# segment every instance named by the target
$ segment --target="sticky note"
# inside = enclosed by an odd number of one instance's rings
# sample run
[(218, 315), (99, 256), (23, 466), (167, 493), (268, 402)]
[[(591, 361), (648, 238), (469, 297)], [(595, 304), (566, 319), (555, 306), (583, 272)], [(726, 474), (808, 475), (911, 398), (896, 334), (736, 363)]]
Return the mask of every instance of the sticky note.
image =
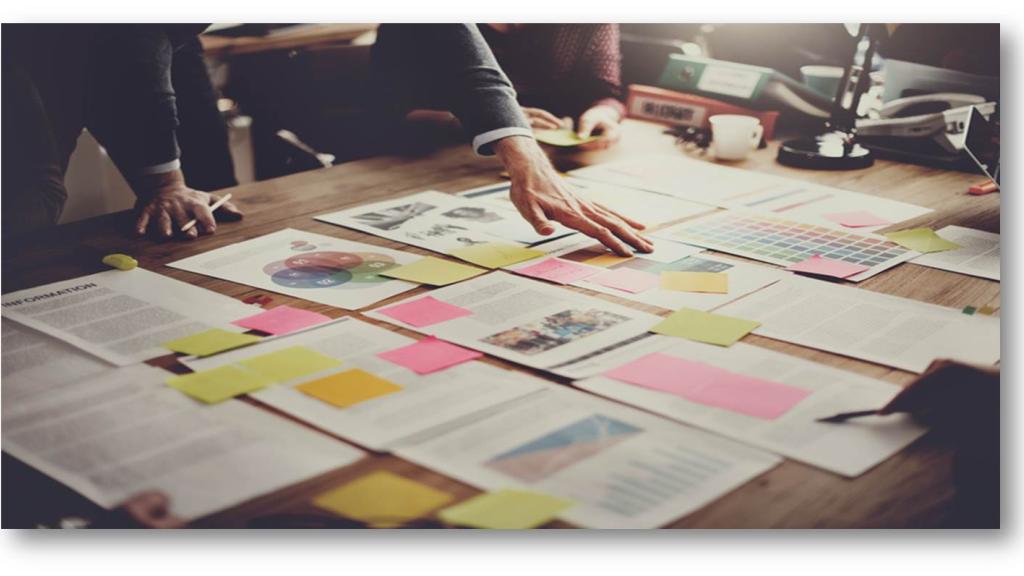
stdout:
[(730, 346), (760, 325), (758, 322), (686, 308), (682, 308), (665, 318), (649, 331), (665, 335), (689, 339), (701, 342), (723, 346)]
[(572, 501), (533, 492), (518, 490), (502, 490), (482, 494), (442, 510), (437, 514), (440, 519), (449, 524), (488, 529), (505, 529), (509, 530), (534, 528), (552, 521), (558, 514), (574, 505)]
[(313, 500), (313, 504), (318, 507), (348, 518), (364, 522), (375, 527), (393, 527), (425, 515), (453, 500), (452, 495), (385, 470), (381, 470), (366, 475), (346, 484), (316, 496)]
[(503, 267), (546, 255), (543, 251), (527, 248), (517, 245), (492, 242), (492, 243), (478, 244), (454, 250), (450, 254), (455, 257), (477, 265), (492, 269)]
[(380, 358), (407, 368), (421, 375), (432, 373), (471, 360), (482, 357), (482, 353), (466, 349), (432, 337), (428, 337), (413, 344), (377, 354)]
[(713, 293), (724, 294), (728, 293), (728, 274), (723, 272), (666, 271), (660, 274), (661, 288), (667, 290), (690, 292)]
[(892, 222), (877, 216), (867, 211), (852, 211), (850, 212), (824, 214), (823, 216), (827, 219), (840, 224), (843, 226), (852, 228), (874, 226), (882, 226), (891, 224)]
[(105, 255), (101, 261), (104, 264), (123, 271), (128, 271), (138, 267), (138, 261), (129, 255), (118, 253)]
[(606, 373), (607, 377), (638, 386), (678, 396), (692, 402), (723, 409), (762, 419), (772, 420), (782, 416), (810, 394), (810, 390), (732, 372), (719, 367), (655, 352)]
[(199, 356), (206, 356), (258, 342), (261, 338), (253, 335), (230, 332), (220, 329), (214, 328), (162, 344), (163, 347), (173, 351), (185, 354)]
[(965, 306), (962, 310), (962, 313), (968, 315), (974, 315), (977, 310), (976, 307), (968, 305), (969, 306)]
[(341, 408), (346, 408), (365, 401), (403, 390), (401, 386), (360, 369), (351, 369), (298, 385), (295, 389), (320, 400)]
[(870, 269), (865, 265), (824, 258), (819, 255), (815, 255), (803, 261), (789, 266), (785, 270), (838, 278), (846, 278)]
[(285, 305), (281, 305), (274, 308), (233, 322), (233, 324), (246, 328), (263, 332), (274, 335), (283, 335), (313, 326), (331, 321), (331, 318), (325, 315)]
[(380, 313), (415, 327), (425, 327), (457, 318), (472, 315), (471, 311), (436, 299), (430, 296), (425, 297), (377, 310)]
[(434, 286), (442, 286), (462, 281), (483, 274), (486, 270), (429, 256), (412, 263), (378, 273), (381, 275), (422, 284), (426, 284)]
[(587, 282), (595, 283), (604, 286), (632, 293), (640, 293), (649, 290), (659, 283), (659, 276), (646, 272), (629, 268), (619, 268), (606, 271), (587, 279)]
[(221, 367), (169, 378), (165, 381), (167, 385), (203, 402), (211, 404), (220, 402), (239, 395), (261, 389), (274, 383), (274, 381), (261, 374), (233, 365), (227, 365)]
[(929, 228), (918, 228), (893, 232), (884, 234), (888, 239), (916, 252), (927, 253), (938, 252), (962, 248), (962, 246), (944, 239), (938, 235), (935, 231)]
[(993, 315), (996, 311), (994, 307), (988, 306), (983, 306), (977, 310), (978, 313), (984, 315)]
[(599, 140), (600, 136), (591, 136), (584, 138), (580, 138), (574, 130), (568, 129), (554, 129), (550, 130), (535, 130), (534, 135), (537, 141), (546, 144), (559, 147), (571, 147)]
[(606, 253), (586, 260), (582, 263), (607, 268), (628, 260), (632, 259), (634, 256), (619, 256), (614, 254)]
[(561, 284), (568, 284), (598, 274), (600, 270), (573, 262), (556, 258), (550, 258), (538, 263), (514, 270), (518, 274), (537, 278)]
[(237, 362), (242, 366), (259, 373), (276, 382), (282, 383), (339, 366), (343, 363), (338, 360), (304, 346), (293, 346)]

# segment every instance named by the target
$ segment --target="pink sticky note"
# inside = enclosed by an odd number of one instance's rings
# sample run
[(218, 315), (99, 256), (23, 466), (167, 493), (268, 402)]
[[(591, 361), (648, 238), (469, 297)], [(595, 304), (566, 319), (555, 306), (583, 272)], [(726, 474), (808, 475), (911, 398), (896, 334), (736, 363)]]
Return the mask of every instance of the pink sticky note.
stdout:
[(827, 219), (840, 224), (843, 226), (852, 228), (873, 226), (890, 225), (892, 222), (866, 211), (853, 211), (851, 212), (835, 213), (822, 215)]
[(377, 354), (380, 358), (405, 367), (419, 374), (427, 374), (484, 356), (479, 352), (466, 349), (435, 338), (431, 336), (413, 344)]
[(594, 275), (604, 270), (596, 269), (565, 260), (550, 258), (539, 263), (514, 270), (519, 274), (542, 279), (561, 284), (568, 284)]
[(631, 384), (675, 395), (690, 401), (763, 419), (775, 419), (784, 414), (811, 393), (809, 390), (756, 378), (732, 372), (713, 366), (658, 353), (653, 353), (604, 374), (608, 377)]
[(415, 327), (421, 327), (428, 326), (461, 317), (472, 315), (471, 311), (436, 299), (430, 296), (417, 299), (378, 310), (378, 312)]
[(839, 278), (846, 278), (867, 270), (870, 268), (864, 265), (824, 258), (819, 255), (814, 255), (806, 260), (789, 266), (785, 270)]
[(280, 335), (289, 333), (319, 324), (331, 321), (330, 317), (318, 313), (300, 309), (285, 305), (281, 305), (274, 308), (233, 322), (233, 324), (246, 328), (257, 330), (274, 335)]
[(608, 287), (632, 293), (638, 293), (646, 291), (659, 284), (661, 278), (657, 275), (642, 271), (629, 268), (617, 268), (596, 275), (588, 279), (588, 282), (599, 284)]

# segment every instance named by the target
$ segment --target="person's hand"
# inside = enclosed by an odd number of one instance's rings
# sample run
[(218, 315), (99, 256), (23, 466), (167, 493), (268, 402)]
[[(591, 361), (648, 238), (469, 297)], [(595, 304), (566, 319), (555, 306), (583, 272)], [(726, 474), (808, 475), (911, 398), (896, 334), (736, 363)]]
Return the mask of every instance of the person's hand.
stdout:
[(185, 526), (185, 521), (170, 512), (170, 500), (163, 492), (149, 491), (134, 495), (124, 502), (96, 525), (102, 528), (145, 528), (164, 529), (181, 528)]
[(532, 129), (537, 130), (550, 130), (572, 128), (572, 121), (569, 117), (560, 119), (546, 110), (537, 108), (523, 107), (522, 109)]
[(645, 228), (642, 224), (614, 212), (600, 205), (578, 197), (572, 190), (570, 185), (558, 174), (534, 139), (514, 136), (501, 139), (494, 144), (494, 148), (509, 174), (511, 181), (510, 198), (520, 213), (534, 228), (539, 234), (548, 235), (554, 232), (553, 220), (596, 239), (617, 254), (628, 257), (631, 253), (630, 246), (642, 252), (653, 252), (653, 244), (638, 233)]
[(927, 370), (878, 412), (882, 415), (903, 412), (910, 413), (920, 420), (933, 425), (964, 427), (978, 425), (980, 419), (998, 419), (999, 408), (999, 373), (996, 369), (977, 367), (949, 360), (936, 360), (931, 363)]
[(585, 139), (593, 135), (601, 135), (600, 139), (580, 145), (584, 149), (600, 149), (607, 148), (616, 143), (621, 138), (620, 117), (619, 111), (607, 105), (598, 105), (589, 109), (580, 116), (576, 131), (579, 138)]
[(137, 204), (138, 214), (135, 225), (135, 233), (141, 236), (149, 232), (166, 239), (175, 236), (182, 226), (192, 219), (196, 219), (196, 225), (180, 236), (192, 240), (202, 234), (210, 234), (215, 231), (217, 218), (224, 220), (239, 220), (243, 215), (230, 201), (223, 204), (216, 212), (216, 216), (208, 207), (219, 199), (216, 195), (187, 188), (180, 170), (166, 173), (146, 176), (133, 184), (140, 201)]

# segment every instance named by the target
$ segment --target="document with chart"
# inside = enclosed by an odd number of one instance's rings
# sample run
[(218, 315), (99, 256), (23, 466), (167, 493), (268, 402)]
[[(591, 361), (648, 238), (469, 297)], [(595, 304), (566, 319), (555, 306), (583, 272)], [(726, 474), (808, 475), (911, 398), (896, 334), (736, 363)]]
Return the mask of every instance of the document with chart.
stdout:
[(664, 348), (632, 361), (610, 365), (602, 375), (574, 382), (580, 388), (846, 476), (858, 476), (922, 436), (927, 430), (906, 415), (872, 416), (839, 425), (819, 422), (815, 420), (838, 413), (882, 407), (901, 391), (901, 387), (759, 347), (738, 343), (729, 349), (681, 339), (671, 339)]
[(396, 448), (397, 455), (487, 491), (509, 488), (535, 491), (574, 501), (574, 505), (559, 515), (561, 519), (587, 528), (654, 528), (691, 513), (776, 466), (781, 461), (777, 456), (597, 397), (550, 384), (541, 391), (501, 407), (461, 427)]
[(866, 290), (798, 277), (791, 277), (723, 307), (715, 312), (762, 322), (755, 334), (918, 373), (923, 372), (933, 360), (946, 358), (984, 365), (993, 365), (1000, 360), (1000, 322), (997, 316), (967, 315), (958, 310)]
[(383, 271), (419, 260), (421, 256), (376, 246), (293, 229), (284, 229), (279, 231), (172, 262), (167, 266), (349, 310), (361, 308), (412, 289), (418, 285), (378, 275)]
[(21, 394), (16, 401), (3, 401), (3, 450), (104, 507), (111, 508), (139, 492), (157, 490), (169, 496), (171, 512), (185, 519), (197, 518), (355, 462), (364, 453), (337, 440), (240, 401), (231, 400), (212, 406), (203, 405), (162, 384), (170, 373), (147, 365), (137, 365), (66, 383), (58, 389), (43, 389), (34, 394)]
[(660, 317), (540, 282), (498, 271), (367, 312), (369, 317), (398, 325), (517, 363), (571, 377), (580, 377), (579, 366), (589, 358), (624, 347), (640, 346), (649, 335), (648, 329), (659, 321)]
[[(398, 441), (536, 391), (541, 385), (541, 381), (529, 375), (500, 368), (482, 362), (470, 361), (426, 375), (421, 375), (381, 358), (377, 354), (412, 344), (414, 340), (386, 329), (353, 319), (346, 318), (332, 324), (211, 357), (185, 361), (189, 367), (197, 371), (231, 365), (258, 371), (266, 367), (274, 371), (275, 365), (292, 364), (276, 384), (253, 393), (250, 397), (324, 430), (374, 450), (385, 450)], [(346, 406), (334, 405), (303, 392), (302, 385), (309, 382), (322, 381), (352, 370), (361, 370), (393, 385), (377, 394), (371, 393)]]
[(124, 366), (168, 354), (162, 343), (215, 327), (239, 332), (230, 322), (258, 312), (260, 308), (244, 304), (238, 300), (143, 269), (138, 268), (128, 271), (112, 270), (5, 294), (2, 300), (2, 315), (52, 336), (116, 365)]
[(1000, 234), (951, 225), (936, 231), (937, 236), (960, 245), (959, 249), (924, 254), (912, 260), (914, 264), (1000, 281)]

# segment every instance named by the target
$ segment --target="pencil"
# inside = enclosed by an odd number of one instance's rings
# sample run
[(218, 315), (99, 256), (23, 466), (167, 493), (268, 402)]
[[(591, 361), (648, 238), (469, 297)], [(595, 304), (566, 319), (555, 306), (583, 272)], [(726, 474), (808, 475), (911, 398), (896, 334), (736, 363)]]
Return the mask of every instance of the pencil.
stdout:
[(866, 410), (841, 413), (831, 416), (817, 419), (818, 422), (833, 423), (841, 423), (853, 418), (856, 418), (873, 415), (877, 415), (881, 410)]
[[(229, 193), (222, 197), (213, 204), (210, 207), (211, 212), (219, 208), (225, 203), (231, 199), (232, 195), (233, 194)], [(197, 224), (197, 219), (191, 219), (185, 224), (181, 227), (180, 232), (186, 232)]]

